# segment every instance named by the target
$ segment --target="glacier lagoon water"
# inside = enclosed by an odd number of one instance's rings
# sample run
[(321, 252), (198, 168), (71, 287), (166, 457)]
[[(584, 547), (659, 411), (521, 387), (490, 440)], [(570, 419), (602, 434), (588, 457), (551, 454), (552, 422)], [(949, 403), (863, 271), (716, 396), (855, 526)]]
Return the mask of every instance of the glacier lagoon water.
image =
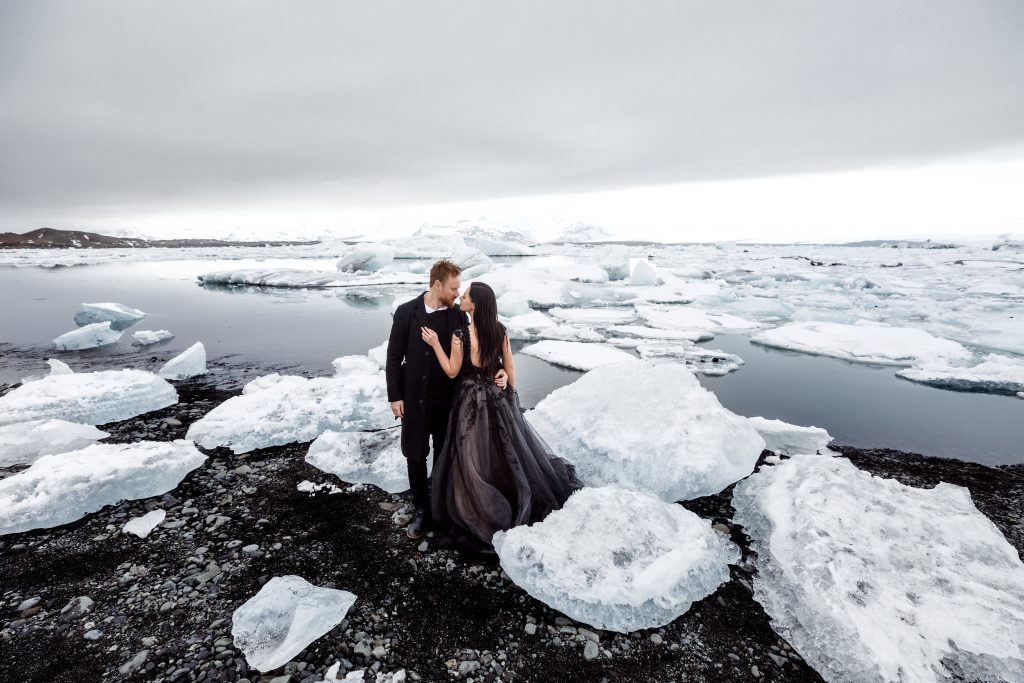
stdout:
[[(197, 286), (196, 275), (213, 270), (252, 267), (332, 268), (333, 260), (303, 259), (231, 260), (129, 261), (60, 268), (0, 268), (0, 383), (14, 383), (27, 375), (47, 373), (46, 358), (57, 357), (77, 370), (143, 367), (150, 370), (200, 340), (205, 345), (211, 369), (291, 372), (308, 376), (333, 374), (331, 361), (338, 356), (364, 353), (387, 338), (393, 302), (416, 295), (422, 288), (299, 290), (260, 288), (214, 288)], [(885, 447), (993, 464), (1024, 463), (1024, 401), (1013, 397), (946, 391), (898, 379), (894, 368), (852, 364), (841, 360), (775, 350), (750, 344), (745, 334), (720, 335), (704, 345), (737, 354), (747, 362), (739, 371), (722, 377), (698, 377), (728, 409), (742, 415), (756, 415), (826, 428), (839, 442), (862, 447)], [(144, 311), (150, 315), (126, 331), (118, 344), (86, 351), (58, 353), (50, 340), (74, 328), (73, 316), (85, 302), (118, 302)], [(520, 353), (516, 358), (522, 403), (531, 407), (552, 391), (581, 375)], [(175, 338), (146, 348), (131, 345), (132, 331), (170, 329)]]

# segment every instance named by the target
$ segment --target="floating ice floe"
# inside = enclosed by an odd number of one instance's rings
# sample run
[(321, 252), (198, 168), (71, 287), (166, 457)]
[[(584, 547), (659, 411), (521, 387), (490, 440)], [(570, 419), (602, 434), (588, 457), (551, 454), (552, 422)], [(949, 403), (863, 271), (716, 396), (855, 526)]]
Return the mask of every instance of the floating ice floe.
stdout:
[(367, 356), (378, 365), (381, 370), (386, 368), (388, 341), (385, 341), (380, 345), (369, 350)]
[(616, 325), (606, 328), (608, 332), (628, 338), (636, 338), (644, 340), (682, 340), (692, 342), (711, 340), (714, 335), (706, 330), (681, 330), (654, 328), (638, 325)]
[(196, 342), (182, 353), (176, 356), (163, 365), (158, 372), (159, 376), (167, 379), (182, 380), (201, 375), (206, 373), (206, 354), (204, 345), (200, 342)]
[(556, 319), (568, 323), (582, 325), (612, 325), (629, 323), (635, 320), (637, 316), (634, 308), (616, 308), (612, 307), (596, 308), (561, 308), (557, 307), (549, 310), (549, 314)]
[(685, 340), (672, 342), (657, 341), (651, 342), (641, 342), (635, 347), (641, 358), (646, 359), (673, 359), (682, 362), (692, 371), (709, 376), (722, 376), (737, 370), (745, 363), (739, 356), (721, 351), (697, 346)]
[(702, 600), (730, 578), (728, 564), (740, 560), (740, 550), (706, 521), (681, 506), (664, 502), (650, 494), (611, 487), (584, 488), (571, 495), (562, 508), (551, 513), (541, 522), (497, 532), (492, 540), (503, 570), (518, 585), (535, 598), (576, 620), (598, 628), (623, 632), (666, 625), (686, 612), (694, 601)]
[(39, 419), (55, 418), (86, 424), (99, 425), (123, 420), (177, 403), (178, 397), (174, 388), (165, 380), (152, 373), (131, 369), (126, 370), (50, 375), (18, 387), (0, 398), (0, 425)]
[(465, 281), (471, 280), (477, 278), (490, 270), (493, 264), (492, 260), (485, 254), (478, 249), (466, 247), (454, 253), (450, 259), (462, 269), (461, 278)]
[(750, 423), (764, 439), (766, 443), (765, 448), (777, 454), (785, 455), (804, 454), (831, 454), (827, 447), (832, 438), (825, 429), (817, 427), (808, 427), (790, 424), (780, 420), (767, 419), (759, 416), (749, 418)]
[(395, 253), (392, 247), (385, 245), (369, 243), (362, 243), (352, 247), (337, 260), (336, 267), (341, 272), (378, 271), (389, 265), (394, 259)]
[(550, 339), (570, 341), (585, 341), (598, 342), (604, 340), (603, 336), (590, 328), (576, 327), (565, 324), (561, 324), (538, 310), (504, 320), (506, 331), (510, 339), (519, 340), (527, 340)]
[(93, 426), (70, 422), (58, 419), (44, 419), (10, 424), (0, 427), (0, 467), (6, 467), (17, 464), (29, 464), (42, 456), (81, 449), (109, 435)]
[(374, 361), (365, 356), (348, 356), (333, 361), (340, 374), (335, 376), (309, 379), (303, 377), (274, 375), (258, 378), (245, 387), (242, 395), (230, 398), (190, 426), (187, 436), (205, 448), (228, 447), (237, 453), (295, 442), (310, 442), (327, 430), (344, 431), (365, 431), (393, 426), (394, 419), (388, 403), (384, 374)]
[(708, 332), (713, 334), (738, 331), (747, 331), (758, 327), (757, 323), (726, 313), (717, 313), (704, 309), (688, 306), (637, 306), (637, 312), (650, 326), (658, 328), (680, 330), (688, 330)]
[(74, 315), (74, 321), (79, 327), (102, 322), (110, 322), (112, 330), (123, 331), (147, 316), (145, 312), (116, 303), (83, 303), (81, 309)]
[[(305, 459), (308, 463), (349, 483), (372, 484), (389, 493), (399, 493), (409, 489), (407, 462), (401, 450), (401, 427), (371, 432), (345, 432), (325, 431), (310, 446)], [(432, 459), (428, 458), (428, 475), (432, 467)]]
[(95, 444), (79, 450), (41, 457), (27, 469), (0, 481), (0, 535), (53, 527), (71, 522), (117, 501), (145, 498), (162, 494), (175, 488), (186, 475), (204, 462), (206, 458), (190, 441), (178, 440), (173, 442), (146, 441), (128, 444)]
[(575, 465), (580, 480), (590, 486), (609, 485), (648, 491), (669, 502), (714, 494), (750, 473), (766, 443), (746, 419), (724, 409), (713, 394), (702, 387), (692, 372), (679, 363), (665, 362), (657, 364), (638, 360), (602, 366), (583, 375), (573, 383), (555, 390), (526, 415), (555, 453)]
[(634, 361), (638, 360), (634, 355), (609, 345), (569, 341), (544, 340), (523, 348), (521, 352), (553, 364), (573, 369), (587, 371), (607, 364)]
[(656, 268), (646, 260), (639, 260), (633, 265), (629, 281), (629, 285), (640, 286), (654, 286), (663, 284), (664, 280)]
[(939, 359), (952, 360), (967, 360), (971, 354), (959, 343), (935, 337), (921, 329), (904, 327), (892, 327), (866, 323), (860, 324), (846, 324), (827, 322), (799, 322), (764, 331), (750, 338), (753, 343), (811, 354), (829, 356), (855, 362), (897, 365), (912, 365), (919, 361)]
[(1024, 680), (1024, 563), (992, 522), (975, 507), (967, 489), (942, 482), (930, 489), (912, 487), (862, 471), (845, 459), (798, 455), (739, 482), (733, 496), (734, 518), (751, 538), (755, 556), (754, 596), (772, 620), (772, 625), (825, 680), (849, 683), (868, 681)]
[(297, 288), (327, 288), (408, 284), (422, 284), (423, 276), (419, 274), (409, 273), (379, 272), (364, 274), (350, 274), (328, 271), (315, 271), (280, 268), (276, 269), (243, 269), (215, 271), (202, 274), (197, 278), (202, 285), (246, 285), (266, 287)]
[(236, 646), (241, 649), (249, 665), (262, 672), (271, 671), (285, 664), (309, 645), (328, 632), (343, 620), (356, 599), (356, 595), (346, 591), (316, 586), (297, 576), (290, 575), (275, 577), (269, 580), (258, 593), (236, 609), (232, 616), (232, 635)]
[(166, 511), (161, 509), (150, 511), (143, 515), (131, 519), (122, 526), (122, 533), (129, 533), (137, 536), (140, 538), (146, 538), (152, 531), (157, 526), (163, 522), (166, 517)]
[(601, 249), (596, 255), (595, 259), (598, 265), (606, 271), (610, 280), (623, 280), (629, 277), (630, 273), (630, 267), (629, 263), (630, 257), (629, 249), (623, 245), (610, 245)]
[(965, 367), (952, 364), (943, 360), (927, 361), (907, 369), (897, 370), (896, 375), (912, 381), (952, 390), (1007, 394), (1011, 395), (1024, 390), (1024, 359), (994, 354), (988, 354), (977, 364)]
[(113, 330), (110, 322), (106, 321), (87, 325), (63, 334), (52, 340), (57, 350), (81, 350), (99, 347), (116, 343), (122, 337), (122, 332)]
[(150, 345), (175, 338), (173, 334), (167, 330), (140, 330), (133, 333), (133, 345), (142, 346)]

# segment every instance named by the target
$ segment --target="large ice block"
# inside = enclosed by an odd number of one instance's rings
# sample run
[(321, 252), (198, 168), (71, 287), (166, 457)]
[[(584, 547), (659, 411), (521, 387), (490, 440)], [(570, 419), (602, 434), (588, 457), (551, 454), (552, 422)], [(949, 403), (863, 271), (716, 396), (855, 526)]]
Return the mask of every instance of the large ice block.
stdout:
[[(321, 470), (336, 475), (345, 482), (371, 484), (389, 493), (399, 493), (409, 489), (407, 462), (401, 450), (401, 427), (371, 432), (347, 432), (325, 431), (310, 445), (305, 461)], [(432, 458), (427, 458), (428, 475), (432, 467)]]
[(140, 499), (159, 495), (171, 490), (191, 471), (202, 465), (206, 458), (190, 441), (178, 440), (171, 442), (146, 441), (128, 444), (95, 444), (80, 450), (60, 454), (43, 456), (27, 469), (0, 481), (0, 535), (58, 526), (74, 521), (109, 504), (123, 500)]
[(765, 468), (738, 484), (733, 494), (734, 518), (751, 538), (755, 557), (754, 596), (772, 620), (772, 625), (824, 679), (841, 683), (967, 680), (1024, 681), (1024, 563), (992, 522), (974, 506), (968, 489), (942, 482), (930, 489), (912, 487), (860, 470), (844, 458), (797, 455), (775, 466)]
[(42, 456), (81, 449), (109, 435), (93, 426), (56, 419), (43, 419), (0, 426), (0, 467), (6, 467), (17, 464), (29, 464)]
[(103, 322), (110, 322), (112, 330), (123, 331), (147, 316), (145, 312), (116, 303), (106, 303), (83, 303), (80, 310), (74, 315), (74, 321), (77, 325), (82, 326)]
[(585, 374), (571, 384), (555, 390), (526, 415), (555, 453), (573, 463), (582, 482), (590, 486), (609, 485), (648, 491), (669, 502), (714, 494), (750, 473), (766, 443), (746, 419), (723, 408), (715, 396), (700, 385), (693, 373), (680, 364), (671, 362), (652, 363), (639, 360), (602, 366)]
[(340, 623), (356, 600), (356, 595), (347, 591), (315, 586), (297, 575), (272, 577), (255, 595), (235, 610), (232, 616), (232, 636), (235, 644), (243, 653), (249, 665), (264, 673), (284, 665), (305, 648)]
[(522, 348), (522, 353), (539, 358), (553, 364), (579, 370), (590, 370), (607, 364), (633, 361), (637, 360), (636, 356), (609, 345), (571, 341), (544, 340)]
[(765, 440), (766, 444), (765, 448), (780, 455), (808, 454), (828, 454), (827, 446), (833, 439), (825, 429), (812, 426), (808, 427), (790, 424), (776, 419), (768, 419), (759, 416), (749, 418), (750, 423), (761, 435)]
[(560, 510), (552, 512), (541, 522), (497, 532), (492, 541), (504, 570), (515, 583), (537, 599), (575, 619), (598, 628), (622, 632), (665, 625), (686, 612), (693, 602), (703, 599), (730, 578), (728, 564), (740, 560), (740, 550), (722, 534), (712, 530), (710, 523), (679, 505), (664, 502), (650, 494), (611, 487), (595, 487), (577, 490)]
[(67, 332), (53, 339), (53, 343), (58, 350), (68, 351), (95, 348), (116, 343), (121, 338), (122, 332), (113, 330), (109, 321), (105, 321), (86, 325), (78, 329)]
[(164, 364), (158, 372), (159, 376), (167, 379), (182, 380), (201, 375), (206, 373), (206, 354), (204, 344), (197, 342), (187, 349)]
[(366, 271), (367, 272), (378, 271), (389, 265), (394, 259), (395, 253), (393, 248), (386, 245), (367, 243), (362, 243), (352, 247), (338, 259), (336, 266), (339, 271), (348, 272)]
[(178, 397), (174, 388), (165, 380), (152, 373), (131, 369), (97, 372), (50, 375), (16, 388), (0, 398), (0, 425), (39, 419), (55, 418), (86, 424), (99, 425), (123, 420), (177, 403)]

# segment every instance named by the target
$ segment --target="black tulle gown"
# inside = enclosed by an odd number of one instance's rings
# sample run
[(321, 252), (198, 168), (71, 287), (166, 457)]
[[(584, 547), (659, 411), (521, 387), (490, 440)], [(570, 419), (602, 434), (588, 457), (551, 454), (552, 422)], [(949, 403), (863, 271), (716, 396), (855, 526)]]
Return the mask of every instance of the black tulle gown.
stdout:
[(433, 467), (431, 504), (434, 527), (444, 544), (464, 550), (493, 554), (491, 539), (495, 532), (542, 520), (553, 510), (559, 509), (579, 484), (572, 466), (563, 459), (554, 457), (542, 439), (524, 419), (517, 394), (513, 389), (501, 390), (484, 370), (472, 364), (468, 333), (464, 334), (465, 350), (463, 366), (454, 396), (445, 444)]

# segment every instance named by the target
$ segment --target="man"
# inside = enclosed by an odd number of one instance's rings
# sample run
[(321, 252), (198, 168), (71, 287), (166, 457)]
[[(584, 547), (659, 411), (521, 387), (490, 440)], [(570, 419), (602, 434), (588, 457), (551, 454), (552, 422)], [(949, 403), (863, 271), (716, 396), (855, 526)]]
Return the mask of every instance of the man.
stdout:
[[(430, 523), (430, 497), (426, 461), (432, 439), (435, 462), (444, 444), (456, 379), (449, 379), (442, 369), (433, 350), (422, 338), (421, 327), (428, 327), (435, 332), (446, 355), (451, 355), (451, 341), (454, 331), (466, 324), (467, 319), (455, 303), (459, 295), (461, 268), (450, 261), (443, 259), (433, 265), (430, 272), (430, 288), (418, 297), (399, 306), (395, 312), (387, 349), (386, 374), (388, 397), (394, 416), (402, 421), (401, 447), (407, 462), (409, 483), (413, 493), (416, 512), (407, 529), (409, 539), (421, 539)], [(496, 375), (496, 382), (501, 386), (507, 379), (503, 370)]]

